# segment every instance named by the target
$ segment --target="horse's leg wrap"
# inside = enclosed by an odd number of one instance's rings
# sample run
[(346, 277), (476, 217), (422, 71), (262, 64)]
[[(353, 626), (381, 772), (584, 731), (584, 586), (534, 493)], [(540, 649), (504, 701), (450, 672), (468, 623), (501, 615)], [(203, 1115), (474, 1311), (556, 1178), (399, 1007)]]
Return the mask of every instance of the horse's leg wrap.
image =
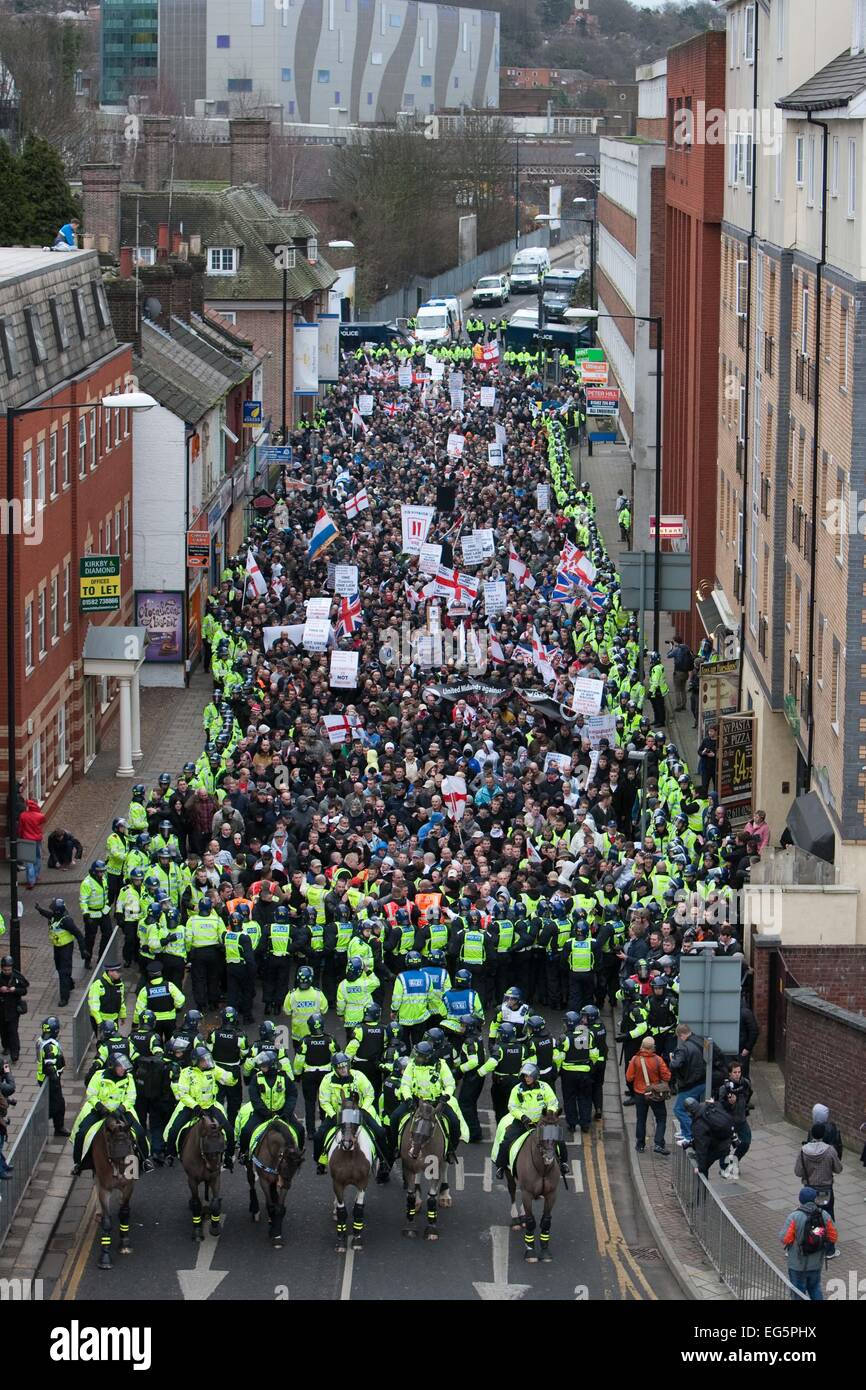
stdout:
[(120, 1247), (121, 1251), (129, 1245), (130, 1215), (130, 1206), (128, 1202), (120, 1207), (119, 1214)]
[(545, 1213), (540, 1220), (540, 1242), (542, 1251), (549, 1249), (551, 1225), (552, 1225), (552, 1213)]
[(221, 1218), (222, 1200), (219, 1196), (211, 1197), (210, 1206), (210, 1220), (212, 1229), (219, 1226)]
[(336, 1209), (336, 1227), (338, 1236), (345, 1236), (348, 1228), (348, 1217), (346, 1205), (342, 1202), (338, 1202)]
[(103, 1213), (100, 1223), (101, 1236), (100, 1240), (100, 1244), (103, 1250), (110, 1249), (112, 1241), (112, 1223), (109, 1215)]
[(356, 1200), (353, 1207), (353, 1231), (357, 1237), (362, 1234), (364, 1229), (364, 1211), (365, 1213), (364, 1200)]
[(438, 1210), (436, 1194), (430, 1192), (427, 1199), (427, 1220), (428, 1226), (435, 1226), (437, 1222)]
[(525, 1248), (527, 1253), (534, 1254), (535, 1246), (535, 1241), (536, 1221), (531, 1211), (525, 1210), (522, 1221), (524, 1233)]
[(203, 1208), (200, 1198), (196, 1195), (190, 1199), (190, 1208), (192, 1216), (194, 1231), (198, 1231), (201, 1224)]
[(416, 1208), (415, 1188), (408, 1188), (406, 1195), (406, 1212), (407, 1220), (411, 1223), (414, 1221)]

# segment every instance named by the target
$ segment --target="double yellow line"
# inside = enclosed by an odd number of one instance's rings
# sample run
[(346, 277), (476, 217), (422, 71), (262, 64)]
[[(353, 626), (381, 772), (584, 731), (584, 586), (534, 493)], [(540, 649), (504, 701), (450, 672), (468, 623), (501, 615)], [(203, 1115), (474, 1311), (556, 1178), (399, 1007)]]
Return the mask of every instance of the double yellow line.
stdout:
[(93, 1245), (94, 1227), (94, 1216), (97, 1204), (95, 1185), (90, 1193), (74, 1244), (51, 1295), (53, 1301), (75, 1301)]
[(601, 1256), (609, 1260), (616, 1282), (617, 1289), (616, 1296), (621, 1300), (658, 1300), (656, 1295), (627, 1244), (617, 1219), (610, 1184), (601, 1129), (594, 1127), (588, 1143), (585, 1137), (582, 1149), (587, 1195), (592, 1213), (598, 1249)]

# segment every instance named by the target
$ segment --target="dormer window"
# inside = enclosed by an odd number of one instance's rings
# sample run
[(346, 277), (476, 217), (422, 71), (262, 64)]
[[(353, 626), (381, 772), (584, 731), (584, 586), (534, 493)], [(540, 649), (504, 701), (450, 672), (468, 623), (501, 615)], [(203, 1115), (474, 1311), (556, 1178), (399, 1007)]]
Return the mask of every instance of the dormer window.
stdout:
[(306, 251), (307, 259), (310, 263), (315, 264), (318, 259), (318, 244), (316, 238), (308, 238)]
[(239, 249), (234, 247), (211, 247), (208, 252), (208, 275), (228, 275), (237, 273), (239, 258)]

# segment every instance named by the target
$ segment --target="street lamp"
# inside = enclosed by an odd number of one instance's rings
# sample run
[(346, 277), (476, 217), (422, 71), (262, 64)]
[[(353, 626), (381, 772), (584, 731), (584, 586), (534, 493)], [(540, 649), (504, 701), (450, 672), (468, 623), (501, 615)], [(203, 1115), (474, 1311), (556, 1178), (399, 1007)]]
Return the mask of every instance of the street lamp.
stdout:
[[(15, 617), (17, 610), (15, 559), (15, 537), (18, 523), (15, 514), (15, 424), (19, 418), (40, 412), (79, 409), (81, 402), (64, 403), (53, 401), (47, 404), (6, 408), (6, 509), (7, 513), (6, 560), (7, 613), (6, 628), (7, 696), (7, 715), (6, 719), (8, 783), (7, 820), (9, 843), (10, 893), (11, 902), (10, 925), (10, 947), (15, 969), (21, 969), (21, 945), (18, 888), (17, 779), (16, 758), (17, 702), (16, 698), (17, 652)], [(121, 409), (145, 411), (159, 404), (154, 398), (140, 390), (101, 397), (100, 405), (104, 410)]]
[(340, 250), (347, 250), (354, 249), (355, 243), (349, 240), (330, 240), (328, 244), (329, 249)]
[(658, 651), (660, 639), (661, 555), (660, 535), (661, 505), (661, 443), (662, 421), (662, 356), (663, 316), (620, 315), (602, 314), (595, 310), (585, 311), (566, 310), (565, 318), (585, 318), (620, 320), (645, 323), (656, 327), (656, 375), (655, 470), (655, 513), (656, 521), (654, 543), (653, 641), (653, 649)]

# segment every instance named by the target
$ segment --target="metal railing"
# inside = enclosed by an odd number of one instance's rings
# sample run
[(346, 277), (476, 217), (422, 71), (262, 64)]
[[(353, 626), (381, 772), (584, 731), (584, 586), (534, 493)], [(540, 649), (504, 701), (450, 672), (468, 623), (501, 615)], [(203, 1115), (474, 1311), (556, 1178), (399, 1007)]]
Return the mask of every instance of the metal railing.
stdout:
[(0, 1185), (0, 1247), (4, 1242), (23, 1196), (35, 1171), (49, 1136), (49, 1103), (48, 1086), (44, 1084), (9, 1149), (4, 1151), (5, 1156), (14, 1169), (9, 1179)]
[(740, 1226), (689, 1157), (687, 1151), (679, 1146), (673, 1146), (671, 1175), (673, 1188), (689, 1227), (725, 1285), (739, 1300), (758, 1301), (793, 1299), (807, 1301), (805, 1295), (794, 1287), (782, 1271), (775, 1266)]
[(73, 1016), (72, 1033), (72, 1069), (76, 1074), (80, 1071), (93, 1040), (93, 1032), (88, 1004), (88, 994), (91, 983), (103, 972), (106, 963), (112, 956), (117, 948), (122, 934), (120, 927), (116, 926), (102, 955), (85, 988), (84, 994)]

